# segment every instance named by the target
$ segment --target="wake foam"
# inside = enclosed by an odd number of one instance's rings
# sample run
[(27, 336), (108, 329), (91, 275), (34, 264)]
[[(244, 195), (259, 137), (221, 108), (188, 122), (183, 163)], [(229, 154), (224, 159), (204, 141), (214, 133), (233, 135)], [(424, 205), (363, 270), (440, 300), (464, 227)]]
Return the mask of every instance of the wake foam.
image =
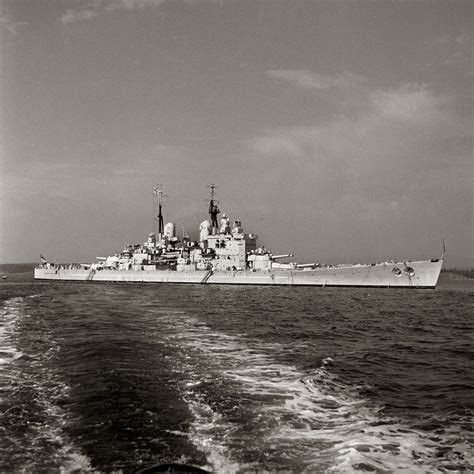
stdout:
[[(65, 434), (64, 429), (67, 423), (66, 412), (55, 403), (55, 399), (66, 396), (69, 389), (67, 385), (58, 380), (56, 375), (48, 369), (48, 361), (58, 352), (58, 346), (43, 329), (36, 329), (34, 322), (25, 329), (21, 326), (29, 319), (28, 306), (29, 299), (42, 296), (38, 294), (25, 297), (16, 297), (5, 300), (0, 312), (0, 378), (0, 382), (4, 388), (2, 401), (2, 422), (5, 447), (0, 449), (0, 459), (8, 460), (9, 446), (14, 446), (16, 452), (22, 445), (24, 454), (17, 469), (21, 471), (32, 472), (50, 469), (53, 464), (61, 472), (84, 472), (92, 470), (89, 459), (78, 450)], [(26, 342), (23, 351), (17, 347), (20, 334), (29, 338), (39, 338), (42, 342), (41, 348), (36, 347), (31, 343)], [(28, 362), (22, 361), (23, 356)]]
[[(433, 472), (442, 472), (452, 460), (439, 458), (441, 447), (454, 445), (449, 435), (443, 439), (435, 438), (429, 433), (413, 429), (398, 421), (384, 416), (381, 407), (360, 395), (360, 387), (349, 386), (334, 373), (332, 359), (325, 358), (316, 370), (306, 373), (295, 367), (277, 362), (275, 355), (283, 349), (279, 344), (267, 344), (241, 336), (230, 336), (215, 331), (203, 323), (185, 316), (172, 315), (168, 340), (177, 350), (181, 363), (180, 371), (187, 377), (182, 389), (183, 395), (194, 417), (189, 436), (193, 443), (206, 453), (213, 470), (229, 473), (251, 470), (273, 470), (284, 469), (291, 472), (327, 472), (382, 471), (412, 472), (423, 468)], [(456, 449), (468, 456), (469, 446), (457, 439)]]
[(18, 318), (21, 314), (24, 301), (24, 298), (20, 297), (16, 297), (5, 301), (0, 311), (0, 365), (9, 364), (22, 356), (23, 354), (17, 347), (13, 336), (16, 331), (16, 327)]

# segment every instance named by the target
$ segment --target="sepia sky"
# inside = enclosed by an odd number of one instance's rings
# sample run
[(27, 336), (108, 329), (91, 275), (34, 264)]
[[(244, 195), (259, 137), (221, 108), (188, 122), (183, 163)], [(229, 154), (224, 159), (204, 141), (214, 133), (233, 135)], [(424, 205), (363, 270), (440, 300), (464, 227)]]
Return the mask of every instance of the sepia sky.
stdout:
[(153, 186), (160, 182), (167, 196), (164, 216), (197, 237), (198, 223), (207, 218), (207, 183), (216, 183), (222, 210), (243, 223), (244, 231), (257, 233), (261, 242), (276, 253), (293, 252), (299, 261), (335, 263), (439, 256), (445, 239), (449, 266), (473, 265), (473, 216), (472, 1), (437, 1), (121, 0), (2, 0), (0, 14), (1, 237), (0, 263), (37, 261), (40, 253), (57, 262), (84, 261), (118, 252), (125, 243), (142, 243), (153, 228)]

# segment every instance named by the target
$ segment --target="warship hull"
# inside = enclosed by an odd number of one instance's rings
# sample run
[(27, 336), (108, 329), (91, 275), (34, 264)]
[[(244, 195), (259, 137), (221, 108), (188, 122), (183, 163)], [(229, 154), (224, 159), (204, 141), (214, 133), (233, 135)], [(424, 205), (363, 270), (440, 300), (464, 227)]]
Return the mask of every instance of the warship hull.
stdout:
[(58, 266), (54, 268), (36, 268), (34, 277), (40, 280), (102, 282), (170, 283), (183, 284), (218, 284), (261, 285), (312, 286), (329, 287), (379, 287), (402, 288), (435, 288), (441, 271), (443, 259), (407, 262), (351, 265), (345, 265), (299, 269), (276, 269), (256, 271), (246, 270), (225, 271), (195, 270), (184, 271), (149, 269), (144, 270), (96, 269), (68, 268), (64, 266)]

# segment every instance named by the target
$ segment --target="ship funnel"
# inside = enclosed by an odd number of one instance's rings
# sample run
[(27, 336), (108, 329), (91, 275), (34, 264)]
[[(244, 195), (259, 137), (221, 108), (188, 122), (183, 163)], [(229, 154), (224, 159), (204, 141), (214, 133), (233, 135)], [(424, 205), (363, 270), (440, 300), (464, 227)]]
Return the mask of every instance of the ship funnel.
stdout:
[(211, 231), (211, 223), (208, 221), (210, 220), (206, 220), (200, 223), (200, 241), (204, 241), (208, 240), (209, 235)]
[(175, 237), (176, 235), (176, 227), (175, 223), (170, 222), (164, 225), (164, 235), (170, 239)]

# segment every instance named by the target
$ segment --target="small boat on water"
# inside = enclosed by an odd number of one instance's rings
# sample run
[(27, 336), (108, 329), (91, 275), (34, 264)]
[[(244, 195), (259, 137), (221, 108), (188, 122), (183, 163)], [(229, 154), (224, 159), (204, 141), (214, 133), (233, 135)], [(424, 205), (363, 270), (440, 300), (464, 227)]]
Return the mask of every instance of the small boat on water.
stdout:
[(209, 219), (202, 221), (199, 227), (199, 240), (193, 241), (184, 231), (181, 240), (176, 234), (176, 225), (172, 222), (164, 223), (162, 211), (163, 192), (161, 188), (152, 188), (157, 200), (157, 216), (158, 232), (150, 233), (146, 242), (126, 245), (122, 251), (111, 256), (98, 258), (98, 262), (77, 264), (54, 264), (41, 256), (41, 263), (34, 271), (34, 279), (53, 280), (108, 282), (188, 283), (201, 284), (290, 285), (360, 287), (435, 288), (443, 263), (443, 257), (428, 260), (388, 262), (365, 264), (324, 265), (317, 263), (283, 263), (283, 259), (291, 258), (293, 254), (274, 254), (261, 245), (257, 245), (257, 234), (244, 232), (240, 219), (232, 222), (225, 212), (218, 223), (218, 216), (221, 212), (215, 194), (215, 185), (211, 183), (208, 211)]

